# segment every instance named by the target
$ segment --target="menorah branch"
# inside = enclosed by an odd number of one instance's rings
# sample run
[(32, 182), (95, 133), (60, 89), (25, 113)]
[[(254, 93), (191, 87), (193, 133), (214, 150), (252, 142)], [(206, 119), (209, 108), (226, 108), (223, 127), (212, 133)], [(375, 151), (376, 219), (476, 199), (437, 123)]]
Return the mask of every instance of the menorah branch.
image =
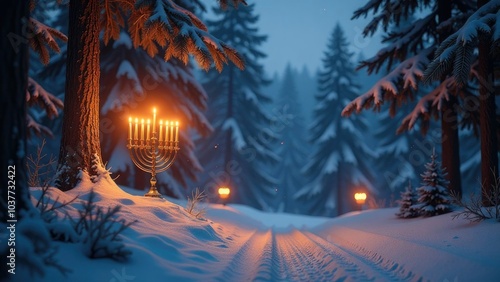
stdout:
[(150, 190), (144, 195), (148, 197), (155, 197), (162, 198), (156, 186), (157, 182), (156, 175), (167, 170), (171, 167), (176, 157), (179, 146), (178, 132), (179, 128), (178, 122), (168, 121), (164, 123), (161, 119), (158, 127), (156, 124), (156, 109), (154, 109), (152, 127), (149, 118), (146, 124), (143, 118), (139, 124), (139, 119), (135, 117), (135, 124), (131, 116), (129, 119), (129, 129), (127, 141), (127, 147), (133, 163), (140, 169), (151, 174), (150, 185)]

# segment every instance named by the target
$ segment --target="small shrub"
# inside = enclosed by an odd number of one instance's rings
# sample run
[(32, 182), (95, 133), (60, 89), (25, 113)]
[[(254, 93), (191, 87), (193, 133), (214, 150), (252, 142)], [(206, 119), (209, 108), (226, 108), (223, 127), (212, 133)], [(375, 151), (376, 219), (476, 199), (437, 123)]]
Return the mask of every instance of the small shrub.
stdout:
[(197, 188), (192, 193), (192, 195), (190, 199), (188, 196), (188, 200), (186, 210), (189, 214), (193, 215), (196, 218), (201, 218), (205, 215), (206, 211), (205, 209), (201, 208), (199, 208), (200, 203), (203, 202), (206, 197), (205, 193)]
[(457, 195), (453, 193), (451, 195), (454, 203), (460, 207), (464, 210), (457, 213), (452, 217), (455, 218), (462, 217), (472, 222), (477, 222), (481, 221), (485, 219), (491, 219), (493, 218), (500, 222), (500, 177), (495, 177), (495, 182), (492, 187), (491, 193), (484, 195), (489, 202), (493, 204), (493, 206), (487, 207), (483, 207), (481, 196), (471, 192), (468, 203)]
[(68, 242), (77, 242), (78, 240), (76, 233), (68, 222), (58, 218), (57, 211), (66, 206), (74, 202), (77, 197), (76, 197), (69, 201), (63, 203), (59, 202), (59, 196), (54, 200), (47, 196), (50, 188), (47, 183), (46, 185), (42, 187), (42, 192), (35, 206), (40, 212), (40, 216), (46, 224), (47, 227), (53, 239)]
[(79, 211), (79, 219), (73, 222), (74, 230), (83, 238), (84, 250), (86, 255), (90, 258), (109, 258), (121, 261), (126, 260), (131, 255), (131, 251), (126, 249), (119, 235), (127, 228), (137, 221), (127, 222), (123, 219), (115, 219), (122, 206), (109, 207), (105, 210), (95, 204), (95, 193), (91, 191), (89, 198), (83, 205), (83, 209)]
[(409, 181), (407, 186), (404, 192), (401, 192), (401, 199), (397, 202), (400, 204), (400, 208), (398, 213), (395, 215), (401, 218), (413, 218), (419, 216), (419, 209), (414, 207), (417, 203), (417, 195), (411, 184), (411, 181)]
[(451, 199), (448, 192), (447, 185), (448, 187), (448, 181), (443, 177), (446, 175), (441, 166), (439, 161), (437, 161), (437, 156), (434, 149), (431, 155), (431, 161), (425, 165), (426, 171), (421, 175), (423, 183), (417, 190), (419, 196), (418, 200), (418, 204), (414, 205), (414, 208), (419, 209), (422, 216), (434, 216), (450, 212), (452, 210), (451, 203)]

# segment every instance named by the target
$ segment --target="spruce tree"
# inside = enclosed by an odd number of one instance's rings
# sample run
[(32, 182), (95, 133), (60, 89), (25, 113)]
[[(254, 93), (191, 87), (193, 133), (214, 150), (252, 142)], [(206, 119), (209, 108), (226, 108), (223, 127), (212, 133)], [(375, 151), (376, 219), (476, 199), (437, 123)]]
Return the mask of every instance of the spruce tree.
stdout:
[[(426, 81), (436, 80), (445, 75), (449, 75), (454, 83), (461, 87), (467, 84), (471, 77), (478, 82), (479, 90), (479, 111), (481, 142), (481, 169), (482, 201), (485, 206), (494, 205), (487, 196), (491, 193), (494, 186), (499, 167), (498, 148), (498, 122), (496, 112), (494, 62), (498, 60), (498, 48), (500, 21), (497, 15), (500, 8), (500, 1), (478, 0), (477, 5), (465, 23), (453, 23), (460, 28), (448, 37), (441, 41), (430, 64), (425, 73)], [(468, 4), (474, 5), (474, 2)]]
[(302, 114), (301, 107), (296, 86), (294, 80), (294, 75), (291, 66), (287, 65), (283, 78), (281, 90), (279, 94), (278, 100), (275, 104), (277, 110), (283, 115), (273, 120), (275, 131), (279, 134), (278, 139), (279, 143), (277, 153), (281, 160), (275, 168), (275, 175), (278, 182), (277, 186), (278, 192), (278, 205), (280, 211), (297, 213), (301, 212), (301, 206), (297, 204), (293, 196), (303, 185), (305, 181), (301, 171), (303, 165), (306, 159), (305, 149), (308, 145), (305, 135), (306, 129), (303, 122), (304, 118)]
[[(392, 42), (387, 46), (380, 50), (373, 58), (363, 61), (360, 67), (366, 67), (370, 73), (379, 71), (382, 66), (386, 67), (390, 72), (376, 83), (369, 91), (352, 101), (343, 111), (344, 117), (367, 108), (380, 109), (384, 103), (390, 104), (389, 109), (392, 116), (404, 102), (413, 100), (418, 90), (423, 88), (424, 82), (424, 73), (440, 42), (464, 20), (462, 15), (471, 11), (471, 2), (463, 0), (445, 1), (395, 1), (375, 0), (368, 3), (354, 13), (353, 19), (373, 14), (373, 18), (363, 31), (365, 36), (372, 35), (381, 27), (386, 31), (383, 42)], [(404, 118), (398, 132), (412, 129), (418, 120), (422, 121), (420, 128), (425, 135), (429, 126), (429, 122), (432, 117), (441, 118), (442, 155), (443, 163), (449, 173), (450, 189), (461, 196), (461, 183), (458, 135), (458, 97), (463, 96), (463, 89), (457, 88), (446, 73), (436, 79), (440, 82), (433, 84), (426, 95), (421, 96), (413, 111)], [(424, 11), (413, 23), (402, 25), (420, 10)], [(394, 32), (390, 29), (390, 25), (400, 26), (400, 32)]]
[(275, 210), (276, 182), (269, 172), (262, 168), (268, 164), (277, 162), (277, 155), (271, 151), (271, 146), (275, 145), (275, 134), (270, 129), (270, 118), (265, 112), (264, 106), (272, 101), (262, 93), (262, 88), (270, 82), (265, 78), (263, 66), (258, 62), (266, 55), (257, 48), (266, 40), (266, 36), (260, 35), (255, 26), (259, 17), (254, 14), (254, 4), (234, 8), (230, 7), (225, 11), (217, 8), (213, 9), (216, 19), (207, 22), (212, 34), (237, 49), (244, 59), (246, 67), (243, 72), (232, 66), (228, 66), (220, 73), (209, 71), (203, 84), (209, 96), (209, 103), (207, 116), (214, 128), (214, 132), (209, 138), (200, 140), (200, 159), (205, 171), (203, 178), (204, 188), (212, 197), (217, 191), (217, 187), (224, 185), (230, 186), (232, 192), (230, 201), (249, 205), (258, 208), (268, 210)]
[(356, 185), (362, 185), (371, 190), (369, 158), (373, 157), (373, 153), (365, 142), (366, 138), (367, 122), (362, 115), (351, 119), (342, 119), (340, 114), (346, 103), (358, 94), (359, 86), (355, 83), (356, 79), (354, 67), (351, 61), (353, 54), (349, 52), (348, 45), (342, 28), (337, 24), (334, 29), (323, 58), (323, 66), (318, 77), (318, 84), (317, 105), (311, 131), (311, 141), (314, 147), (314, 152), (303, 170), (311, 183), (299, 191), (295, 196), (304, 202), (308, 209), (308, 213), (329, 216), (341, 214), (351, 209), (345, 202), (351, 201), (353, 192), (348, 189)]
[(419, 197), (418, 200), (419, 204), (415, 206), (420, 209), (420, 213), (425, 216), (432, 216), (446, 213), (451, 211), (451, 199), (450, 199), (447, 187), (449, 183), (445, 178), (446, 173), (443, 170), (439, 161), (437, 161), (437, 156), (434, 149), (431, 157), (431, 161), (425, 165), (426, 171), (421, 175), (422, 179), (422, 186), (417, 189)]
[(419, 216), (419, 209), (414, 206), (417, 204), (417, 193), (413, 189), (411, 184), (411, 180), (409, 180), (408, 183), (404, 192), (401, 192), (401, 196), (399, 201), (398, 202), (400, 206), (399, 212), (395, 214), (399, 217), (404, 218), (411, 218)]

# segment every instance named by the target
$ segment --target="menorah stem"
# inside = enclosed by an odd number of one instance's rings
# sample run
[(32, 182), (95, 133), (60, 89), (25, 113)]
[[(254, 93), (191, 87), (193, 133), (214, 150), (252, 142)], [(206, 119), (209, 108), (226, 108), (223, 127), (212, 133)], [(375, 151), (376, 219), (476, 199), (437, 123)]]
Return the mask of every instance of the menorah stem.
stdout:
[(150, 197), (154, 197), (161, 198), (161, 194), (158, 191), (156, 187), (156, 182), (157, 184), (156, 177), (156, 169), (157, 149), (157, 145), (156, 134), (157, 133), (153, 132), (153, 136), (151, 139), (151, 151), (152, 155), (151, 162), (151, 174), (152, 176), (150, 180), (150, 185), (151, 183), (150, 190), (145, 195), (145, 196)]

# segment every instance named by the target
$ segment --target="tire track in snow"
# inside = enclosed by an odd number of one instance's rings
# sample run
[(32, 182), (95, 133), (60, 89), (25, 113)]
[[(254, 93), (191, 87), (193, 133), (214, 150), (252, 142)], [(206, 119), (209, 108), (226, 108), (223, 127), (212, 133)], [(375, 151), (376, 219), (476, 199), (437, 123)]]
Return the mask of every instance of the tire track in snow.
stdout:
[[(374, 275), (375, 280), (392, 281), (407, 281), (420, 280), (412, 272), (404, 268), (404, 266), (387, 258), (383, 258), (381, 255), (371, 252), (351, 243), (344, 241), (340, 241), (336, 243), (326, 240), (310, 232), (302, 232), (304, 236), (315, 242), (319, 246), (327, 250), (343, 252), (346, 256), (351, 258), (359, 267), (363, 268), (366, 272)], [(346, 247), (346, 243), (352, 247)]]
[(229, 261), (221, 273), (217, 273), (216, 278), (217, 281), (252, 281), (259, 277), (263, 280), (271, 280), (272, 275), (271, 272), (272, 267), (271, 252), (272, 252), (271, 239), (272, 235), (270, 230), (266, 232), (256, 231), (247, 238), (246, 242), (242, 244), (239, 250), (232, 257), (228, 259)]
[(236, 252), (227, 258), (227, 262), (223, 269), (217, 266), (221, 271), (215, 270), (214, 280), (219, 281), (361, 281), (405, 281), (418, 279), (414, 274), (399, 264), (356, 246), (351, 242), (339, 239), (340, 241), (330, 242), (310, 232), (294, 229), (287, 233), (277, 233), (273, 230), (264, 231), (256, 231), (247, 237)]

